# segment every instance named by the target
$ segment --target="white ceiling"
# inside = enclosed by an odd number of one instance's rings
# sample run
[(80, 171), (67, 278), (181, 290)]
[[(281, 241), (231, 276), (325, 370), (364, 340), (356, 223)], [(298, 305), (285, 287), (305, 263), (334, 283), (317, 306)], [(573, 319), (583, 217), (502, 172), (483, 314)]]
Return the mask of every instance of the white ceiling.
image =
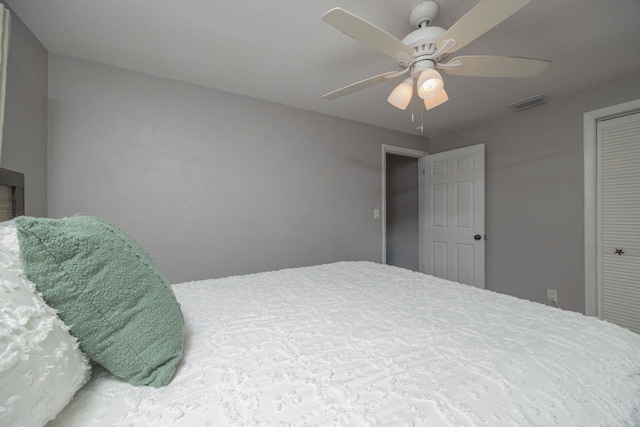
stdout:
[[(401, 39), (412, 30), (407, 18), (410, 10), (420, 0), (283, 0), (272, 2), (254, 0), (232, 1), (180, 0), (6, 0), (50, 52), (81, 58), (262, 99), (409, 133), (417, 133), (408, 111), (397, 110), (385, 101), (396, 82), (389, 82), (331, 101), (321, 99), (322, 94), (368, 77), (397, 69), (393, 60), (358, 43), (322, 21), (321, 16), (330, 8), (340, 6), (379, 26)], [(449, 102), (425, 114), (425, 136), (431, 136), (510, 113), (507, 105), (524, 98), (544, 92), (552, 99), (640, 72), (640, 0), (532, 0), (527, 6), (456, 54), (491, 54), (542, 58), (552, 60), (551, 66), (538, 77), (529, 79), (504, 79), (444, 76)], [(439, 0), (441, 12), (435, 24), (447, 28), (474, 6), (477, 1)]]

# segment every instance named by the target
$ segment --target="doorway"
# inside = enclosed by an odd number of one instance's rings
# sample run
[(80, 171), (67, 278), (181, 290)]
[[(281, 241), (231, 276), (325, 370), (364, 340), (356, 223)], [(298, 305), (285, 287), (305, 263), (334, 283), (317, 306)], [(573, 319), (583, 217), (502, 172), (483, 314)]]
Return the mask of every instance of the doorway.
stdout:
[[(382, 150), (382, 263), (410, 269), (481, 288), (485, 287), (485, 263), (484, 202), (485, 172), (484, 143), (430, 155), (424, 152), (385, 145)], [(418, 265), (416, 269), (414, 262), (416, 252), (414, 235), (408, 237), (408, 231), (417, 229)], [(416, 199), (418, 206), (417, 223), (413, 212)], [(394, 206), (387, 199), (404, 199)], [(412, 166), (417, 159), (418, 164), (417, 171)], [(415, 196), (415, 181), (419, 193)], [(398, 155), (409, 159), (397, 159)]]
[[(428, 155), (427, 152), (384, 144), (382, 144), (382, 212), (381, 216), (382, 228), (382, 263), (419, 271), (419, 265), (418, 261), (421, 254), (419, 242), (420, 229), (418, 208), (421, 201), (418, 159)], [(403, 213), (403, 208), (409, 211)], [(413, 230), (414, 235), (408, 235)]]
[(394, 154), (386, 153), (386, 160), (386, 244), (387, 264), (415, 271), (419, 270), (419, 247), (418, 243), (419, 229), (419, 206), (418, 159)]

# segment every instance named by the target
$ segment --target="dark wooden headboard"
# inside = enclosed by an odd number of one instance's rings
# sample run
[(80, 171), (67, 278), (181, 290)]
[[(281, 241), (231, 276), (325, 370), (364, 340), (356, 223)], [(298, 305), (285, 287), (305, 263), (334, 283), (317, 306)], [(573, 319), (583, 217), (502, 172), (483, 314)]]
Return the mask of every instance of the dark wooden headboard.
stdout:
[(0, 167), (0, 221), (6, 221), (21, 215), (24, 215), (24, 174), (6, 169)]

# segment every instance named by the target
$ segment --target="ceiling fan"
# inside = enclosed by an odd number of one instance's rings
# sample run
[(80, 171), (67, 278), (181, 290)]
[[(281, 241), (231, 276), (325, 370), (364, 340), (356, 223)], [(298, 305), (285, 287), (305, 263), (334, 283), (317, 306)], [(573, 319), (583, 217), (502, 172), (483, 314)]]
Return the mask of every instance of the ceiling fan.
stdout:
[(391, 71), (355, 83), (323, 95), (325, 99), (334, 99), (409, 73), (407, 78), (393, 89), (388, 98), (388, 102), (399, 109), (405, 110), (411, 101), (415, 90), (424, 103), (425, 108), (429, 110), (441, 105), (449, 99), (444, 87), (444, 81), (436, 68), (453, 75), (489, 77), (532, 77), (538, 75), (549, 65), (550, 61), (529, 58), (496, 56), (459, 56), (443, 62), (449, 55), (470, 43), (526, 5), (531, 0), (481, 0), (478, 4), (447, 30), (436, 26), (428, 26), (438, 16), (439, 6), (436, 1), (424, 1), (413, 8), (409, 16), (410, 23), (418, 28), (409, 34), (401, 41), (385, 31), (361, 18), (341, 8), (334, 8), (324, 14), (323, 20), (352, 38), (395, 59), (402, 71)]

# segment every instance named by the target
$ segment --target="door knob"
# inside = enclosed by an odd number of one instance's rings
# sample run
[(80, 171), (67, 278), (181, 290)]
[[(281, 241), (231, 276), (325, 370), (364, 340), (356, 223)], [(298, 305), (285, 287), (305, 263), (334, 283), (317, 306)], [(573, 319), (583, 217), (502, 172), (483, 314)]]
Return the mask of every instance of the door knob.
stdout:
[(475, 236), (474, 234), (474, 240), (481, 240), (482, 236), (480, 234), (476, 234)]

